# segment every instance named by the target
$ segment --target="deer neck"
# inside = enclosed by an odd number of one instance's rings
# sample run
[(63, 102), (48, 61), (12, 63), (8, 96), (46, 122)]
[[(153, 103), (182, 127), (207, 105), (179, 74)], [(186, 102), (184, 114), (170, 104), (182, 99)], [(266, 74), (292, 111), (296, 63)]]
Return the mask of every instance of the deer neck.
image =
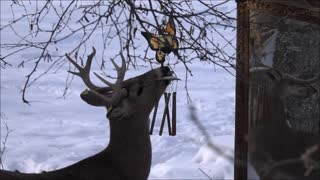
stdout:
[(140, 179), (144, 179), (148, 177), (151, 165), (151, 160), (152, 152), (150, 139), (149, 132), (149, 114), (140, 115), (142, 114), (137, 113), (129, 118), (125, 118), (120, 120), (110, 120), (110, 139), (109, 144), (106, 150), (111, 156), (116, 164), (116, 167), (121, 167), (122, 173), (130, 177), (130, 175), (135, 174), (139, 174), (134, 176)]
[[(133, 146), (142, 145), (146, 143), (145, 139), (150, 139), (149, 132), (148, 134), (149, 128), (149, 120), (148, 115), (141, 115), (137, 113), (129, 117), (121, 119), (122, 120), (110, 120), (110, 142), (109, 144), (116, 147), (119, 146)], [(130, 142), (126, 141), (130, 140)]]

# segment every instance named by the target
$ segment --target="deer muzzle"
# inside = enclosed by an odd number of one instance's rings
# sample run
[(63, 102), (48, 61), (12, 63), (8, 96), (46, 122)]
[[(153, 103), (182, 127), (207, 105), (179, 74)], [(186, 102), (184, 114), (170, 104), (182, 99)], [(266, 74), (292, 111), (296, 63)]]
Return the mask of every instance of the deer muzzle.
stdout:
[(164, 80), (170, 82), (168, 81), (177, 80), (182, 80), (180, 79), (175, 76), (173, 71), (171, 71), (169, 67), (165, 66), (161, 68), (161, 69), (163, 76), (158, 80)]

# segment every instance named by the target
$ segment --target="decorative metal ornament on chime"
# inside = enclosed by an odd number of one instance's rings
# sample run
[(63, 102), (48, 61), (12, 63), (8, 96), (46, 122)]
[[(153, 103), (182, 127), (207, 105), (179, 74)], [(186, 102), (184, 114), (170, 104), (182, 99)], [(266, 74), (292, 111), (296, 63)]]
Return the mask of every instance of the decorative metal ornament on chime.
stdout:
[(154, 51), (156, 51), (155, 57), (156, 61), (160, 63), (162, 67), (163, 66), (166, 56), (172, 52), (179, 58), (180, 57), (178, 53), (178, 51), (179, 43), (176, 37), (176, 29), (173, 17), (171, 16), (170, 15), (168, 22), (165, 26), (164, 28), (159, 28), (158, 34), (154, 34), (149, 32), (142, 32), (140, 33), (144, 36), (148, 43), (150, 48)]
[[(252, 173), (248, 171), (248, 143), (246, 138), (249, 130), (260, 122), (252, 122), (253, 113), (250, 104), (255, 97), (249, 97), (249, 89), (250, 85), (249, 78), (249, 68), (257, 67), (261, 64), (267, 65), (285, 72), (303, 76), (311, 77), (319, 72), (319, 56), (320, 0), (236, 0), (237, 4), (237, 61), (236, 70), (237, 74), (236, 81), (236, 99), (235, 122), (235, 150), (234, 179), (253, 179)], [(308, 114), (304, 116), (303, 122), (294, 117), (297, 114), (304, 114), (297, 110), (304, 107), (294, 107), (295, 103), (290, 103), (290, 108), (296, 108), (292, 112), (288, 109), (293, 127), (302, 130), (315, 132), (316, 133), (320, 131), (319, 123), (308, 119), (310, 116), (319, 117), (319, 109), (318, 102), (314, 102), (310, 100), (309, 104), (316, 104), (311, 106)], [(271, 47), (278, 48), (273, 50), (267, 49)], [(318, 120), (317, 118), (312, 118)]]
[[(176, 37), (176, 29), (175, 25), (174, 20), (171, 14), (167, 23), (163, 28), (159, 28), (158, 34), (154, 34), (149, 32), (140, 32), (146, 39), (151, 50), (156, 51), (155, 56), (156, 61), (161, 64), (161, 68), (166, 60), (166, 56), (172, 52), (179, 58), (178, 49), (179, 43)], [(177, 93), (176, 91), (177, 87), (173, 92), (169, 91), (165, 92), (163, 96), (165, 105), (162, 117), (161, 125), (160, 126), (159, 135), (162, 136), (165, 124), (167, 122), (168, 132), (170, 136), (176, 136), (176, 114), (177, 110), (176, 103)], [(159, 102), (156, 102), (153, 113), (150, 130), (150, 134), (153, 134), (156, 118), (158, 110), (158, 106)]]

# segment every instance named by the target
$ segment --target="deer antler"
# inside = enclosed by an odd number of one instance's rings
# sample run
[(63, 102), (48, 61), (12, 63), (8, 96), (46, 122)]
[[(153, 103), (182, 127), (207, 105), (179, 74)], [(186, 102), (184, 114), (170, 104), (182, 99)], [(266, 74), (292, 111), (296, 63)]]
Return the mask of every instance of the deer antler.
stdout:
[(312, 84), (310, 83), (315, 83), (320, 80), (320, 73), (317, 74), (317, 75), (310, 79), (302, 79), (292, 76), (293, 75), (283, 73), (283, 79), (288, 81), (291, 82), (299, 84), (303, 84), (307, 83)]
[(79, 71), (80, 72), (67, 71), (70, 73), (80, 77), (88, 88), (91, 90), (96, 90), (101, 88), (102, 87), (95, 86), (91, 81), (89, 76), (90, 72), (91, 65), (93, 58), (94, 57), (96, 53), (96, 50), (93, 46), (93, 52), (89, 55), (88, 55), (85, 67), (82, 67), (73, 60), (67, 53), (65, 54), (67, 58)]
[(117, 91), (121, 89), (121, 85), (124, 79), (125, 74), (126, 70), (126, 64), (125, 59), (122, 54), (121, 52), (120, 55), (122, 60), (122, 64), (120, 68), (113, 60), (112, 58), (111, 61), (116, 69), (117, 73), (117, 78), (116, 83), (113, 83), (115, 84), (109, 82), (100, 76), (98, 74), (94, 72), (95, 75), (103, 82), (110, 87), (115, 91)]
[(262, 64), (258, 67), (254, 67), (249, 70), (251, 72), (256, 72), (270, 70), (276, 73), (278, 77), (285, 81), (300, 84), (304, 84), (309, 83), (307, 84), (315, 83), (320, 80), (320, 73), (317, 73), (317, 75), (310, 79), (304, 79), (298, 78), (294, 76), (280, 71), (272, 67)]
[[(118, 76), (115, 84), (113, 84), (109, 82), (94, 72), (95, 75), (103, 82), (109, 86), (107, 87), (101, 87), (94, 85), (90, 79), (90, 71), (91, 65), (93, 58), (96, 53), (96, 50), (93, 46), (93, 52), (89, 55), (88, 56), (85, 67), (82, 67), (78, 64), (67, 54), (65, 54), (67, 58), (79, 71), (80, 72), (67, 71), (70, 73), (80, 77), (88, 88), (97, 96), (103, 100), (107, 105), (114, 105), (118, 103), (121, 99), (127, 95), (127, 91), (126, 90), (121, 88), (122, 87), (122, 83), (124, 79), (126, 69), (125, 60), (122, 54), (121, 53), (122, 62), (122, 66), (120, 67), (112, 60), (111, 60), (117, 71)], [(113, 89), (112, 97), (110, 98), (98, 92), (102, 89), (104, 89), (108, 91), (112, 91)]]
[(123, 56), (121, 52), (120, 54), (122, 61), (121, 67), (119, 67), (111, 58), (111, 61), (113, 64), (117, 72), (117, 79), (115, 83), (111, 83), (100, 76), (98, 74), (94, 72), (94, 73), (100, 80), (113, 89), (114, 92), (111, 98), (111, 101), (114, 102), (110, 105), (116, 105), (122, 98), (126, 97), (128, 92), (127, 91), (126, 89), (122, 88), (122, 83), (124, 79), (126, 70), (126, 64), (124, 56)]

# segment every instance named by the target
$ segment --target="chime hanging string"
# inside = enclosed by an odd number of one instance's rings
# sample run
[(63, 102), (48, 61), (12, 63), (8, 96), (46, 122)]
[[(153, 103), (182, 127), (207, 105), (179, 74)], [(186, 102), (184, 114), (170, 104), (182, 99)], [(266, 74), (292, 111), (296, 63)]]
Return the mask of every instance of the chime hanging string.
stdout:
[[(169, 130), (169, 135), (174, 136), (176, 135), (176, 101), (178, 84), (177, 82), (173, 82), (175, 83), (170, 86), (170, 92), (173, 92), (171, 93), (170, 93), (172, 98), (171, 105), (171, 121), (168, 119), (168, 123), (172, 124), (171, 125), (170, 132)], [(170, 117), (169, 114), (169, 110), (167, 114), (168, 115), (167, 117), (169, 118)], [(170, 101), (170, 96), (168, 98)]]
[(164, 94), (165, 105), (163, 114), (160, 127), (159, 134), (161, 136), (162, 136), (164, 125), (165, 124), (165, 120), (167, 119), (168, 131), (169, 135), (171, 135), (170, 114), (168, 113), (170, 113), (169, 109), (169, 105), (171, 94), (170, 92), (172, 91), (171, 88), (172, 90), (172, 85), (170, 85), (167, 89), (165, 93)]

